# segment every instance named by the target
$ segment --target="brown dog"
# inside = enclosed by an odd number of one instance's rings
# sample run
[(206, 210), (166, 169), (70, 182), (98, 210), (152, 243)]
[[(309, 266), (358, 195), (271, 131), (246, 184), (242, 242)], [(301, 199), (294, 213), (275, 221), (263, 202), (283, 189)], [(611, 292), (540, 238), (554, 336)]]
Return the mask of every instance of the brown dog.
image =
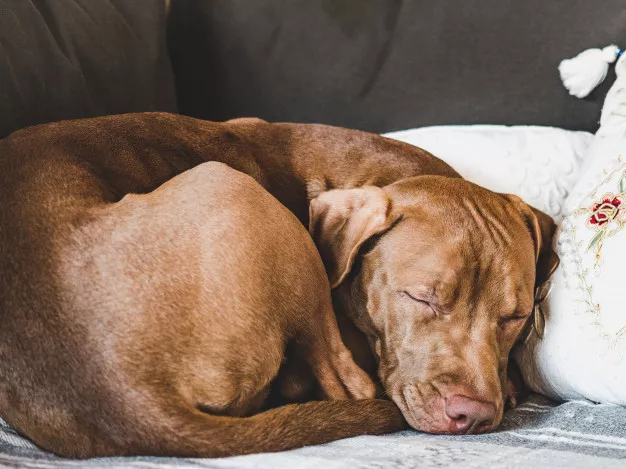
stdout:
[[(234, 322), (236, 341), (223, 349), (218, 328), (189, 326), (190, 309), (195, 308), (209, 271), (197, 272), (200, 238), (186, 212), (169, 203), (161, 218), (159, 202), (146, 210), (140, 223), (124, 224), (137, 210), (123, 212), (126, 205), (163, 199), (175, 176), (208, 161), (219, 161), (250, 175), (310, 227), (331, 280), (340, 317), (359, 327), (350, 344), (364, 365), (371, 352), (378, 360), (377, 372), (387, 392), (414, 428), (435, 432), (456, 433), (486, 431), (499, 423), (507, 390), (506, 369), (509, 352), (532, 311), (535, 286), (545, 280), (558, 261), (550, 246), (553, 222), (514, 197), (495, 194), (460, 179), (449, 166), (420, 149), (371, 134), (317, 125), (271, 124), (250, 118), (221, 124), (164, 114), (137, 114), (48, 124), (17, 132), (0, 143), (0, 195), (3, 206), (0, 234), (1, 303), (0, 358), (0, 415), (45, 448), (67, 455), (150, 454), (213, 456), (289, 448), (359, 434), (394, 430), (402, 425), (392, 404), (378, 400), (320, 402), (284, 407), (246, 418), (217, 417), (219, 413), (242, 414), (260, 401), (277, 364), (255, 348), (257, 328), (270, 327), (259, 318), (253, 330)], [(314, 372), (330, 396), (333, 383), (343, 382), (352, 396), (359, 397), (368, 386), (346, 357), (327, 361), (309, 357), (309, 364), (323, 363), (333, 372)], [(245, 282), (253, 298), (261, 298), (269, 277)], [(170, 269), (182, 271), (173, 285), (158, 281)], [(226, 273), (209, 260), (207, 269), (218, 279)], [(241, 355), (272, 361), (273, 366), (240, 360)], [(219, 291), (209, 295), (228, 303), (230, 291)], [(339, 347), (328, 329), (325, 336), (330, 348)], [(137, 234), (144, 224), (155, 230)], [(287, 372), (285, 382), (299, 383)], [(205, 230), (219, 229), (214, 220)], [(291, 389), (293, 398), (305, 390)], [(362, 339), (372, 347), (367, 354)]]

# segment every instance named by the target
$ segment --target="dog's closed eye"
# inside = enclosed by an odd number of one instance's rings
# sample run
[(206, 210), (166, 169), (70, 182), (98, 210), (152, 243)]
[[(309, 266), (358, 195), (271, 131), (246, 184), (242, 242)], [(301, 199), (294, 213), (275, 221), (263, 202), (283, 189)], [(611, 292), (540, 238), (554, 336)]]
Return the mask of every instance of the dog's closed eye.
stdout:
[(398, 292), (401, 297), (405, 298), (413, 303), (418, 306), (420, 310), (434, 318), (438, 316), (437, 311), (433, 308), (432, 304), (428, 301), (415, 296), (407, 291), (403, 290), (403, 291)]
[(500, 318), (498, 322), (499, 326), (518, 325), (522, 324), (522, 323), (528, 319), (528, 316), (516, 315), (517, 316), (512, 316), (504, 317)]

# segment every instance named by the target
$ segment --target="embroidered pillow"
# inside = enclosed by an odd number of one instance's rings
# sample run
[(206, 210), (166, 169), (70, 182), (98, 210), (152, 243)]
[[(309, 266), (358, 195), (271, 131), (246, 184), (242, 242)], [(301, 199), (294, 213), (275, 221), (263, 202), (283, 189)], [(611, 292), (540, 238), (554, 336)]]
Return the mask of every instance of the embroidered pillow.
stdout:
[(625, 54), (616, 65), (617, 80), (607, 95), (602, 113), (601, 125), (589, 148), (579, 180), (565, 202), (565, 216), (559, 226), (555, 239), (555, 249), (561, 259), (561, 264), (552, 277), (549, 293), (541, 306), (546, 321), (542, 338), (533, 330), (516, 352), (516, 358), (527, 382), (533, 390), (558, 399), (572, 399), (585, 398), (593, 401), (626, 405), (626, 65)]

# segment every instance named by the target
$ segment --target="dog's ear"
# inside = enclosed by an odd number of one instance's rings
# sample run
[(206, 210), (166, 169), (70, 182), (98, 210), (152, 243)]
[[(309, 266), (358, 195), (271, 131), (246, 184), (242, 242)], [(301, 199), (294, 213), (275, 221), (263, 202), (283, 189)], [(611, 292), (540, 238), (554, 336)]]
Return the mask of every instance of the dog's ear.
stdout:
[(536, 263), (536, 274), (535, 289), (543, 286), (549, 279), (559, 265), (559, 258), (552, 248), (552, 242), (554, 234), (556, 230), (556, 225), (550, 216), (531, 206), (524, 202), (520, 197), (510, 194), (506, 194), (505, 197), (514, 204), (524, 217), (534, 242)]
[(546, 321), (542, 310), (541, 303), (548, 293), (549, 289), (547, 285), (548, 280), (557, 268), (560, 262), (558, 255), (554, 251), (552, 247), (552, 242), (556, 229), (556, 225), (551, 217), (544, 213), (528, 205), (520, 198), (514, 195), (505, 196), (516, 205), (524, 215), (535, 245), (536, 268), (535, 291), (535, 305), (533, 311), (533, 322), (535, 330), (541, 338), (543, 335)]
[(533, 237), (535, 242), (537, 269), (535, 287), (540, 287), (546, 283), (557, 268), (560, 262), (560, 259), (552, 247), (552, 242), (554, 234), (556, 230), (556, 225), (551, 217), (544, 213), (530, 206), (532, 214)]
[(556, 227), (552, 218), (546, 214), (534, 208), (529, 206), (531, 214), (531, 220), (533, 231), (533, 237), (535, 242), (536, 256), (535, 304), (533, 312), (534, 320), (534, 327), (539, 337), (543, 337), (546, 320), (541, 303), (545, 298), (549, 291), (547, 282), (558, 266), (560, 262), (558, 255), (554, 251), (552, 247), (552, 242)]
[(339, 286), (350, 271), (360, 248), (371, 237), (382, 232), (391, 226), (393, 221), (391, 215), (391, 202), (389, 197), (382, 188), (371, 186), (361, 188), (332, 190), (322, 193), (311, 201), (309, 209), (309, 231), (318, 248), (327, 271), (332, 288)]

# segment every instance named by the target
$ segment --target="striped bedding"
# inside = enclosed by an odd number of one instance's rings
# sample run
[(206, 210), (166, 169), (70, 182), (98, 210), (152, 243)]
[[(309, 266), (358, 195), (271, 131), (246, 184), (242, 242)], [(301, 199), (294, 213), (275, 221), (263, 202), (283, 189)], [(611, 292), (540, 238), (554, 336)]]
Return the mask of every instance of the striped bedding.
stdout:
[(288, 452), (211, 460), (159, 458), (112, 458), (77, 461), (60, 459), (41, 451), (17, 434), (0, 419), (0, 467), (15, 468), (132, 468), (155, 469), (180, 468), (284, 469), (301, 468), (347, 469), (470, 468), (580, 468), (626, 468), (626, 408), (612, 405), (595, 405), (586, 401), (572, 401), (558, 405), (536, 394), (515, 410), (508, 412), (500, 428), (495, 433), (477, 436), (433, 436), (410, 431), (379, 437), (361, 437), (344, 440), (321, 446), (305, 448)]

